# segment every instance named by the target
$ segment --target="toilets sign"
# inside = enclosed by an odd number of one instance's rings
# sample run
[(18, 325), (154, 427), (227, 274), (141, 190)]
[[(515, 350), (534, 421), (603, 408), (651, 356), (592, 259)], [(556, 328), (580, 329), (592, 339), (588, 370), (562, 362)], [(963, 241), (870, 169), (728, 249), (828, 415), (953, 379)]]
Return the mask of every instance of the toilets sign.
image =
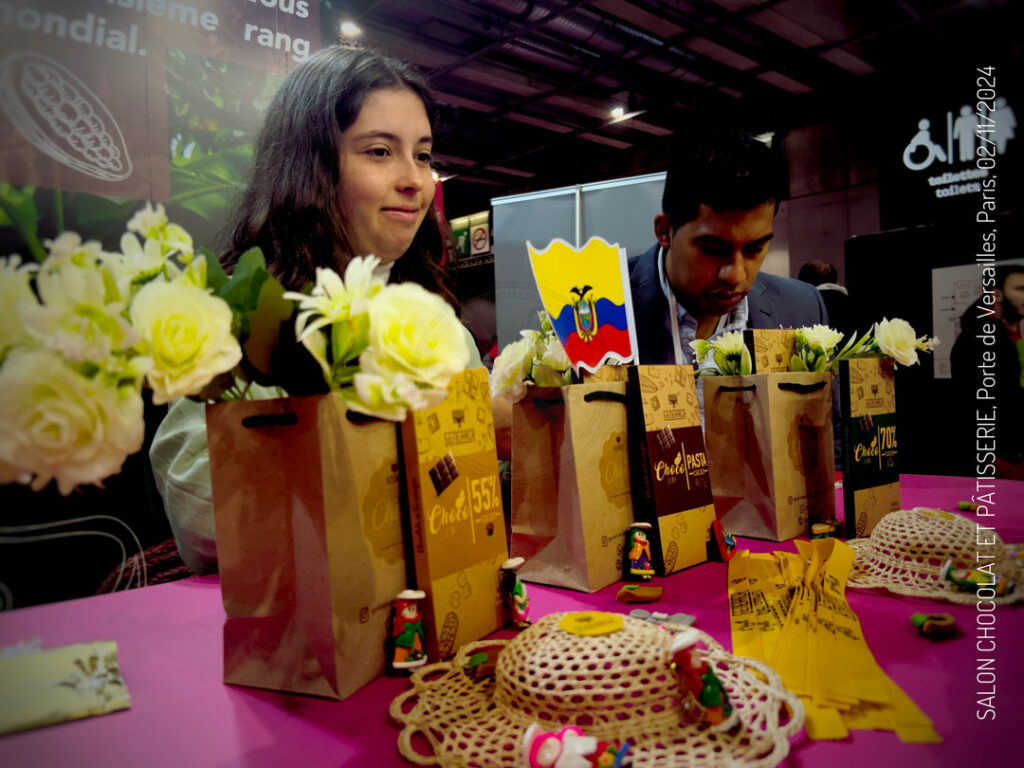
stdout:
[[(903, 165), (911, 171), (928, 171), (927, 181), (937, 198), (980, 192), (982, 188), (981, 180), (990, 175), (990, 169), (994, 168), (997, 156), (1005, 154), (1008, 144), (1015, 137), (1016, 118), (1005, 97), (999, 97), (994, 100), (991, 112), (974, 112), (969, 104), (961, 106), (956, 117), (952, 111), (945, 112), (944, 143), (939, 143), (943, 135), (933, 135), (932, 125), (928, 117), (918, 120), (918, 130), (904, 148), (902, 155)], [(955, 170), (966, 165), (966, 170)]]
[(1013, 107), (1006, 97), (998, 94), (993, 87), (979, 87), (973, 97), (947, 104), (945, 109), (918, 108), (904, 113), (889, 136), (889, 149), (881, 180), (882, 226), (886, 228), (940, 222), (953, 208), (976, 207), (979, 196), (996, 187), (997, 166), (1006, 171), (1006, 155), (1020, 155), (1013, 150), (1017, 121)]

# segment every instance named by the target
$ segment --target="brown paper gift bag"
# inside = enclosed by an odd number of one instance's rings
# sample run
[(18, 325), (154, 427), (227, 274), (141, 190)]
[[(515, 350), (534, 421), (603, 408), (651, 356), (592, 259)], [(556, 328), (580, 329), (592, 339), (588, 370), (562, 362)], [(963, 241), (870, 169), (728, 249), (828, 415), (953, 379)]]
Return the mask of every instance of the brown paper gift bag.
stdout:
[(225, 682), (342, 699), (384, 672), (386, 624), (393, 599), (407, 584), (400, 516), (396, 428), (393, 423), (373, 420), (353, 423), (339, 395), (223, 403), (206, 407), (221, 589), (227, 617), (224, 629)]
[(783, 541), (807, 532), (809, 519), (825, 520), (834, 516), (835, 509), (832, 417), (832, 375), (827, 373), (772, 373), (747, 376), (704, 376), (705, 433), (716, 513), (726, 531), (737, 535)]
[(416, 586), (427, 594), (423, 606), (426, 652), (432, 662), (452, 656), (465, 643), (479, 640), (511, 619), (500, 590), (499, 573), (508, 553), (487, 371), (476, 367), (452, 377), (446, 399), (435, 407), (410, 413), (401, 428), (404, 469)]
[(627, 414), (625, 404), (626, 382), (598, 382), (553, 388), (530, 388), (525, 398), (513, 406), (512, 443), (512, 466), (511, 555), (527, 559), (517, 573), (525, 580), (593, 593), (619, 580), (625, 532), (633, 521), (627, 439)]

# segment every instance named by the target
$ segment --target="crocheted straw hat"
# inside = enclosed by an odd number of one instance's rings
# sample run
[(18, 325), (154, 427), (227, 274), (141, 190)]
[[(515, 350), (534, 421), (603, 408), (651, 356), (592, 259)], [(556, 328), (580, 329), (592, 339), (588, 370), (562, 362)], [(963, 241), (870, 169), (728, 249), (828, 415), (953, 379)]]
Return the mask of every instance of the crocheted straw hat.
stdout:
[[(527, 765), (523, 752), (524, 735), (533, 722), (552, 733), (570, 725), (601, 741), (630, 741), (633, 768), (730, 765), (775, 766), (789, 753), (789, 738), (802, 728), (804, 712), (798, 697), (784, 689), (776, 672), (758, 661), (731, 656), (706, 634), (696, 630), (707, 649), (706, 658), (718, 675), (742, 724), (728, 733), (715, 732), (705, 725), (684, 721), (679, 681), (670, 667), (670, 646), (676, 631), (617, 614), (596, 614), (622, 620), (621, 630), (592, 637), (571, 633), (560, 627), (560, 619), (574, 614), (555, 613), (545, 617), (510, 641), (483, 641), (464, 646), (451, 661), (426, 666), (413, 673), (410, 688), (392, 702), (390, 715), (404, 726), (398, 740), (399, 751), (411, 762), (421, 765), (518, 768)], [(494, 676), (477, 680), (463, 669), (473, 654), (489, 649), (499, 650)], [(418, 753), (412, 741), (416, 734), (433, 755)]]
[(945, 576), (947, 566), (956, 569), (976, 569), (986, 565), (983, 581), (991, 580), (987, 565), (992, 563), (991, 571), (1017, 585), (1006, 594), (992, 599), (996, 604), (1019, 601), (1024, 595), (1024, 560), (1014, 558), (996, 531), (980, 530), (975, 522), (946, 511), (918, 507), (889, 513), (880, 520), (869, 537), (849, 540), (848, 544), (854, 548), (856, 556), (848, 581), (848, 588), (880, 588), (903, 595), (947, 600), (959, 603), (975, 603), (979, 598), (974, 592), (960, 590)]

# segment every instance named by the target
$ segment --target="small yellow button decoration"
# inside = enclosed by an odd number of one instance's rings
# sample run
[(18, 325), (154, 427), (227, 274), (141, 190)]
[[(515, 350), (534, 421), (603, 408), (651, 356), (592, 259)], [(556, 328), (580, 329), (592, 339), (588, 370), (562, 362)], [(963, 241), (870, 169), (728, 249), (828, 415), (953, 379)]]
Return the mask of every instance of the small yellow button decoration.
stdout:
[(585, 611), (566, 614), (559, 622), (560, 628), (572, 634), (584, 636), (599, 636), (613, 633), (619, 631), (624, 626), (624, 619), (622, 615), (596, 611)]

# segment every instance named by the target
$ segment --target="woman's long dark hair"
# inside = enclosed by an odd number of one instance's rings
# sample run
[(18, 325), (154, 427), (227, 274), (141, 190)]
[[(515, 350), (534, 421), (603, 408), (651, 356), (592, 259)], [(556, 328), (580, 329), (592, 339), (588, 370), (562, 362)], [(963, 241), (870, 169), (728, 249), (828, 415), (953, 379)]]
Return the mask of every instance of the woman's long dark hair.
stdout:
[[(382, 89), (411, 89), (422, 101), (433, 129), (436, 115), (435, 101), (425, 78), (406, 63), (376, 50), (333, 45), (312, 55), (287, 76), (272, 101), (256, 142), (252, 180), (241, 205), (230, 246), (221, 259), (227, 269), (233, 268), (243, 252), (256, 245), (262, 249), (270, 272), (288, 289), (299, 290), (315, 280), (316, 267), (329, 267), (340, 271), (355, 254), (338, 203), (338, 187), (343, 181), (340, 170), (341, 135), (356, 119), (369, 93)], [(457, 308), (451, 279), (440, 263), (444, 245), (433, 203), (407, 252), (392, 266), (392, 281), (413, 281), (440, 295)]]

